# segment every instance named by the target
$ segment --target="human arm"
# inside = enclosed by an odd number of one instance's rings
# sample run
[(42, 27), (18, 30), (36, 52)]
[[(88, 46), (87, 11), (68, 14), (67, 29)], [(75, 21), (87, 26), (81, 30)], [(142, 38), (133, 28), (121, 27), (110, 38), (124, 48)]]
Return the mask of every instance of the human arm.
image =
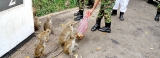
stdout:
[(91, 16), (93, 12), (97, 6), (100, 0), (95, 0), (95, 2), (93, 7), (89, 12)]

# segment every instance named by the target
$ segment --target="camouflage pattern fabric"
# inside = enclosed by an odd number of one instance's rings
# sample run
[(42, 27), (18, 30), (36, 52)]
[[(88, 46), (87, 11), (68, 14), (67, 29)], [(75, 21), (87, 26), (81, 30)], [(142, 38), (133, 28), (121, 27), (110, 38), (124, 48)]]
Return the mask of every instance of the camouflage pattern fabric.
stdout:
[(79, 8), (79, 10), (84, 10), (84, 0), (77, 0)]
[(98, 15), (97, 19), (102, 19), (104, 16), (105, 22), (106, 23), (111, 23), (111, 12), (115, 2), (115, 0), (101, 0), (101, 5)]
[(157, 10), (159, 13), (160, 11), (160, 3), (158, 3)]
[(94, 3), (94, 0), (88, 0), (88, 3)]

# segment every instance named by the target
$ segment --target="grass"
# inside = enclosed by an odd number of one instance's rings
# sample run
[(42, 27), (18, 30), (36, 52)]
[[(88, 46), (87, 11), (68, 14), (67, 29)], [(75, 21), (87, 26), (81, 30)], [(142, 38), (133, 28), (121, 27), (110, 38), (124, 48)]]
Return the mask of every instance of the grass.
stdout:
[(68, 0), (70, 2), (67, 8), (65, 4), (67, 0), (36, 0), (32, 0), (33, 6), (36, 10), (35, 15), (37, 16), (41, 16), (46, 15), (50, 13), (56, 12), (68, 9), (68, 8), (72, 8), (77, 7), (77, 0)]

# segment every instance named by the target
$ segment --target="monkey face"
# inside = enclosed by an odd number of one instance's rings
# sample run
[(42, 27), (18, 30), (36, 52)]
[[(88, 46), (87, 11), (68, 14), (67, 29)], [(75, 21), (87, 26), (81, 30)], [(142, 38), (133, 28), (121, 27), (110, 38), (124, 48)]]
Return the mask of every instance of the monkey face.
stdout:
[(35, 15), (34, 19), (38, 19), (37, 15), (36, 17)]
[(47, 19), (51, 20), (51, 16), (50, 14), (47, 18)]
[(49, 35), (51, 33), (51, 29), (46, 29), (47, 34)]
[(75, 25), (79, 22), (75, 21), (70, 21), (70, 26), (75, 27)]

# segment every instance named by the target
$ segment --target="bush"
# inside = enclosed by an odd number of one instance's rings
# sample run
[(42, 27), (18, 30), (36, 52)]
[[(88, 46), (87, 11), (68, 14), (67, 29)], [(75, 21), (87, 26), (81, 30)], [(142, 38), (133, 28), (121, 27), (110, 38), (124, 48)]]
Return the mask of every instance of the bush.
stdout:
[[(37, 16), (41, 16), (51, 13), (60, 11), (70, 8), (76, 7), (77, 5), (77, 0), (36, 0), (32, 0), (33, 4), (33, 6), (36, 10), (35, 15)], [(69, 1), (70, 2), (68, 6), (67, 8), (65, 4), (67, 2), (65, 1)]]

